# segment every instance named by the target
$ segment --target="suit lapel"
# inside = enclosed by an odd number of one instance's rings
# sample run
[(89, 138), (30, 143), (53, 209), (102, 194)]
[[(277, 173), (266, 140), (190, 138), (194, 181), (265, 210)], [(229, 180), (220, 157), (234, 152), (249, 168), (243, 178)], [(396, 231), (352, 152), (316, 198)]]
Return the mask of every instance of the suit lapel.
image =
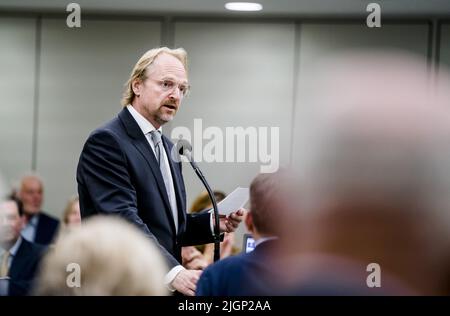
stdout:
[(173, 179), (174, 187), (176, 196), (178, 212), (179, 223), (178, 223), (181, 228), (186, 219), (184, 200), (181, 191), (181, 174), (178, 167), (176, 169), (175, 163), (172, 158), (171, 152), (173, 145), (169, 144), (167, 138), (163, 135), (162, 140), (163, 138), (163, 144), (167, 155)]
[(24, 238), (22, 238), (21, 243), (18, 249), (16, 254), (13, 259), (9, 273), (10, 278), (18, 278), (20, 275), (21, 271), (23, 271), (25, 267), (28, 263), (29, 261), (27, 257), (28, 257), (29, 252), (28, 250), (29, 246)]
[(43, 214), (41, 209), (41, 212), (37, 215), (35, 216), (38, 216), (38, 221), (36, 227), (36, 231), (35, 238), (34, 242), (37, 243), (41, 244), (45, 244), (49, 243), (51, 232), (47, 229), (48, 225), (48, 219), (44, 213)]
[(152, 149), (145, 136), (142, 132), (137, 123), (125, 107), (119, 114), (119, 118), (122, 122), (128, 134), (132, 138), (132, 143), (143, 156), (147, 162), (156, 180), (160, 194), (164, 202), (165, 206), (165, 210), (167, 215), (171, 220), (171, 225), (173, 230), (175, 231), (174, 221), (168, 197), (160, 169), (157, 161)]

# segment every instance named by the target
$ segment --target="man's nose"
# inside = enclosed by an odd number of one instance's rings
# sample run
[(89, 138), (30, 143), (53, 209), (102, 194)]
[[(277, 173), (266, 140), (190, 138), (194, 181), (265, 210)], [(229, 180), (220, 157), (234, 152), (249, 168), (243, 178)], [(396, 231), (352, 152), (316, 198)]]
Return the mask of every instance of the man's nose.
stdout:
[(177, 87), (175, 87), (171, 92), (169, 96), (172, 100), (181, 100), (182, 96), (181, 90)]

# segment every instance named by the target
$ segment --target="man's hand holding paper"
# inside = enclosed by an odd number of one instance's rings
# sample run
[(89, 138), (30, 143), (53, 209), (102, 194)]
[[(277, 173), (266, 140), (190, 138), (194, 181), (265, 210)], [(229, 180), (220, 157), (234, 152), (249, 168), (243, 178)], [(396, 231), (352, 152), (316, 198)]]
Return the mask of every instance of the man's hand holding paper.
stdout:
[(243, 219), (247, 211), (243, 207), (247, 202), (249, 198), (249, 192), (248, 188), (244, 188), (238, 187), (223, 200), (219, 204), (218, 202), (218, 206), (220, 217), (220, 231), (229, 233), (235, 231), (239, 224)]

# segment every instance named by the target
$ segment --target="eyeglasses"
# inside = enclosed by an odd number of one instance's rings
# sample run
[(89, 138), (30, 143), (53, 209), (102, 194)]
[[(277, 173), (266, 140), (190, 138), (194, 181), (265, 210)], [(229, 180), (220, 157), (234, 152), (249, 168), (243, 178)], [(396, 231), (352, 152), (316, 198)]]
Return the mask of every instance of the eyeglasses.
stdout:
[(161, 89), (165, 92), (172, 91), (177, 87), (179, 89), (181, 97), (186, 97), (191, 87), (187, 84), (178, 84), (174, 81), (170, 79), (164, 79), (162, 80), (155, 80), (159, 85)]

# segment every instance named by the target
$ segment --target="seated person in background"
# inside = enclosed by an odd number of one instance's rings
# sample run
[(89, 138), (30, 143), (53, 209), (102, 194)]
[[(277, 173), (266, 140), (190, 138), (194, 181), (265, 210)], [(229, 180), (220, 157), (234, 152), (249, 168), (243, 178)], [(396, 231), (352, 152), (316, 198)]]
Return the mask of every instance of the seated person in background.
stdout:
[[(168, 270), (162, 255), (153, 242), (144, 236), (136, 227), (122, 219), (117, 217), (95, 216), (83, 222), (81, 226), (73, 228), (69, 234), (62, 234), (44, 260), (37, 281), (36, 295), (68, 296), (134, 296), (167, 295), (168, 291), (164, 283), (164, 277)], [(71, 287), (67, 285), (67, 280), (71, 282)]]
[(20, 233), (23, 225), (23, 212), (15, 200), (9, 200), (0, 204), (0, 296), (9, 295), (13, 296), (28, 295), (32, 289), (34, 277), (46, 247), (29, 242), (21, 237)]
[(70, 232), (75, 228), (81, 226), (81, 216), (78, 196), (74, 196), (69, 199), (63, 213), (62, 220), (62, 225), (60, 225), (58, 236), (53, 239), (54, 244), (61, 236), (61, 235), (66, 234)]
[[(182, 252), (183, 266), (189, 269), (199, 269), (203, 270), (207, 266), (213, 262), (214, 252), (214, 243), (204, 245), (183, 247)], [(234, 233), (225, 233), (224, 239), (220, 245), (220, 258), (222, 259), (238, 253), (240, 251), (234, 245)], [(191, 207), (190, 213), (197, 213), (213, 207), (212, 206), (208, 193), (204, 191), (196, 198)], [(216, 191), (213, 192), (217, 202), (222, 201), (227, 195), (221, 191)]]
[(254, 295), (267, 295), (271, 289), (271, 285), (269, 275), (272, 275), (273, 268), (271, 264), (270, 258), (273, 254), (272, 252), (278, 243), (276, 236), (277, 217), (279, 216), (280, 201), (280, 172), (269, 174), (261, 174), (256, 177), (251, 184), (250, 189), (250, 208), (245, 220), (246, 227), (251, 232), (256, 244), (256, 248), (251, 253), (244, 253), (221, 260), (205, 269), (197, 285), (196, 296), (231, 296)]
[(64, 211), (63, 218), (63, 223), (66, 228), (78, 227), (81, 223), (81, 216), (80, 211), (79, 200), (78, 196), (75, 196), (70, 199), (69, 200)]
[(186, 269), (199, 270), (204, 270), (209, 264), (209, 263), (205, 258), (202, 252), (195, 247), (196, 246), (186, 246), (182, 247), (182, 264)]
[(21, 179), (18, 195), (23, 204), (25, 225), (22, 231), (22, 236), (29, 241), (45, 245), (51, 244), (58, 230), (59, 222), (58, 220), (42, 212), (41, 208), (43, 200), (43, 184), (41, 179), (35, 175), (28, 175)]

